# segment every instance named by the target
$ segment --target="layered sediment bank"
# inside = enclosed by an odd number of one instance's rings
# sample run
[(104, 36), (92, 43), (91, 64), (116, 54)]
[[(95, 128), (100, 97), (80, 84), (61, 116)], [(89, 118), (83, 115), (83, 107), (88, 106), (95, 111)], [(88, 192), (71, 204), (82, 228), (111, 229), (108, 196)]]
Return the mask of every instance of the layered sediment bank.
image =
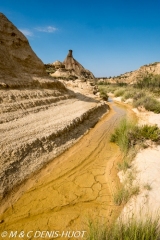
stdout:
[(0, 192), (1, 200), (7, 192), (11, 191), (13, 187), (19, 184), (31, 174), (42, 167), (52, 159), (64, 151), (69, 147), (91, 127), (93, 127), (102, 115), (106, 112), (108, 108), (106, 104), (84, 96), (82, 99), (74, 98), (65, 91), (51, 90), (48, 89), (44, 90), (12, 90), (2, 93), (3, 101), (1, 104), (1, 119), (0, 130), (1, 134), (0, 145), (1, 149), (0, 156), (1, 169), (0, 170)]
[[(113, 202), (113, 196), (119, 182), (116, 168), (117, 162), (121, 160), (121, 154), (118, 147), (109, 141), (110, 135), (123, 117), (128, 113), (132, 117), (130, 110), (126, 111), (125, 107), (111, 104), (111, 110), (98, 122), (96, 126), (92, 129), (73, 146), (52, 161), (39, 172), (32, 177), (22, 185), (17, 192), (10, 196), (4, 203), (0, 210), (4, 213), (0, 217), (1, 222), (0, 229), (8, 231), (15, 229), (19, 232), (22, 228), (25, 232), (32, 229), (32, 231), (41, 230), (51, 231), (53, 229), (58, 231), (83, 230), (87, 228), (86, 223), (88, 218), (97, 219), (104, 221), (110, 221), (117, 217), (121, 209), (121, 206), (116, 206)], [(75, 101), (76, 105), (79, 103)]]

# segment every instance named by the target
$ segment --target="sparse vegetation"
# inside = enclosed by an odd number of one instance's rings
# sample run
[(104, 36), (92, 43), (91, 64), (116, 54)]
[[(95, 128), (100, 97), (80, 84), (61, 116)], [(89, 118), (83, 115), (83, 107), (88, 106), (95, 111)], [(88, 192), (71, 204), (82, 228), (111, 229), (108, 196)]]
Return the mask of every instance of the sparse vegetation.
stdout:
[(108, 229), (107, 223), (100, 223), (97, 219), (96, 221), (91, 219), (90, 218), (88, 222), (87, 226), (88, 224), (87, 235), (86, 240), (105, 240), (107, 239), (107, 235)]
[[(111, 142), (115, 142), (120, 148), (121, 150), (124, 154), (123, 161), (118, 164), (118, 166), (119, 170), (123, 170), (124, 172), (129, 168), (130, 168), (132, 160), (135, 156), (137, 151), (140, 147), (143, 147), (146, 140), (150, 140), (156, 142), (160, 141), (160, 130), (156, 125), (152, 126), (146, 125), (141, 126), (137, 126), (136, 123), (127, 121), (126, 119), (123, 119), (120, 123), (119, 127), (115, 129), (115, 131), (111, 136)], [(117, 190), (114, 195), (114, 203), (117, 205), (121, 205), (119, 204), (125, 203), (129, 200), (131, 196), (136, 195), (139, 193), (139, 187), (132, 184), (133, 180), (134, 180), (133, 175), (133, 169), (127, 177), (127, 182), (125, 182), (121, 188), (117, 189)]]
[(147, 110), (149, 111), (153, 111), (155, 113), (160, 113), (160, 102), (156, 98), (157, 94), (159, 97), (160, 89), (160, 75), (154, 75), (154, 76), (150, 74), (137, 82), (138, 83), (133, 85), (135, 86), (125, 86), (126, 84), (122, 82), (123, 83), (121, 83), (99, 86), (102, 92), (102, 88), (106, 93), (106, 94), (110, 92), (114, 94), (115, 98), (116, 97), (122, 96), (122, 100), (126, 101), (125, 100), (130, 98), (133, 99), (133, 106), (136, 107), (143, 107)]
[(136, 107), (143, 106), (146, 110), (155, 112), (156, 113), (160, 113), (160, 102), (154, 98), (149, 96), (142, 96), (144, 97), (137, 98), (137, 99), (133, 101), (133, 106)]
[(111, 136), (111, 137), (110, 141), (116, 143), (120, 148), (122, 152), (126, 155), (128, 153), (130, 146), (131, 148), (132, 143), (129, 139), (129, 132), (130, 134), (133, 130), (135, 126), (135, 124), (127, 121), (128, 120), (124, 119), (120, 122), (119, 127), (116, 128), (115, 131)]
[[(126, 86), (127, 86), (127, 83), (117, 81), (116, 84), (116, 85), (121, 87)], [(120, 76), (119, 78), (121, 79), (122, 78), (126, 78), (126, 76)]]
[(110, 83), (106, 81), (102, 81), (98, 82), (98, 85), (110, 85)]
[[(125, 172), (125, 180), (122, 185), (113, 195), (113, 200), (116, 205), (125, 204), (129, 200), (131, 196), (139, 194), (139, 186), (136, 186), (134, 179), (134, 174), (137, 169), (128, 169), (131, 167), (131, 163), (137, 152), (140, 148), (144, 148), (148, 146), (151, 142), (160, 143), (160, 129), (156, 125), (152, 126), (147, 125), (139, 126), (134, 122), (130, 122), (125, 119), (123, 119), (120, 124), (111, 137), (111, 141), (117, 144), (120, 148), (123, 153), (123, 161), (117, 164), (119, 169)], [(146, 76), (138, 80), (136, 84), (129, 86), (121, 82), (119, 85), (118, 79), (116, 84), (112, 84), (100, 87), (104, 89), (106, 93), (113, 93), (115, 97), (121, 96), (124, 101), (129, 98), (133, 99), (133, 107), (144, 107), (146, 110), (155, 112), (156, 113), (160, 113), (160, 101), (156, 99), (160, 92), (160, 75), (147, 74)], [(135, 219), (131, 219), (131, 221), (126, 224), (121, 222), (120, 224), (116, 223), (108, 226), (107, 224), (102, 227), (92, 223), (89, 228), (92, 227), (92, 234), (89, 233), (87, 240), (107, 240), (105, 239), (114, 240), (126, 240), (131, 239), (138, 240), (142, 239), (147, 240), (160, 240), (160, 231), (158, 225), (159, 217), (154, 222), (152, 218), (147, 218), (147, 221), (136, 221)], [(148, 183), (143, 186), (143, 188), (149, 191), (153, 188)], [(123, 76), (118, 76), (121, 81)], [(129, 172), (133, 176), (127, 176)], [(157, 63), (151, 64), (156, 65)]]
[(126, 89), (123, 95), (124, 100), (131, 98), (135, 98), (134, 97), (136, 93), (136, 90), (132, 89), (133, 90), (129, 89)]
[(98, 88), (101, 93), (102, 90), (107, 94), (111, 92), (113, 93), (117, 88), (118, 87), (112, 84), (108, 84), (110, 85), (98, 85)]
[(144, 219), (137, 220), (133, 218), (129, 220), (125, 223), (121, 220), (119, 220), (110, 225), (102, 223), (90, 221), (88, 225), (88, 234), (86, 238), (86, 240), (159, 240), (160, 238), (160, 232), (158, 223), (159, 221), (159, 216), (154, 219), (150, 216), (148, 216), (145, 221)]
[(147, 183), (148, 184), (144, 185), (144, 188), (149, 191), (153, 188)]
[(117, 97), (122, 96), (124, 94), (125, 90), (124, 88), (121, 88), (119, 89), (114, 92), (114, 96)]
[[(131, 163), (134, 158), (136, 155), (139, 148), (139, 146), (135, 146), (135, 147), (130, 148), (127, 154), (125, 155), (124, 156), (121, 162), (118, 163), (117, 166), (120, 171), (123, 170), (124, 172), (131, 167)], [(144, 146), (143, 147), (144, 149)]]
[(104, 90), (106, 89), (101, 88), (99, 89), (100, 93), (100, 97), (104, 100), (107, 101), (108, 100), (108, 96), (106, 91)]
[(136, 84), (134, 86), (135, 88), (144, 89), (144, 88), (148, 90), (149, 91), (156, 93), (158, 93), (159, 95), (160, 91), (160, 75), (157, 75), (149, 74), (143, 77), (143, 78), (138, 80)]
[(132, 148), (137, 144), (139, 145), (143, 143), (144, 143), (145, 140), (149, 140), (149, 139), (155, 142), (156, 142), (160, 141), (160, 130), (156, 125), (152, 126), (149, 125), (137, 126), (135, 123), (127, 121), (126, 119), (123, 119), (120, 123), (119, 127), (115, 129), (115, 131), (111, 136), (111, 142), (115, 142), (120, 148), (125, 155), (127, 155), (131, 147)]
[(134, 195), (137, 195), (139, 192), (139, 187), (137, 186), (126, 186), (128, 187), (123, 186), (122, 188), (118, 189), (114, 195), (114, 203), (117, 205), (121, 205), (123, 202), (123, 204), (127, 203), (130, 198)]

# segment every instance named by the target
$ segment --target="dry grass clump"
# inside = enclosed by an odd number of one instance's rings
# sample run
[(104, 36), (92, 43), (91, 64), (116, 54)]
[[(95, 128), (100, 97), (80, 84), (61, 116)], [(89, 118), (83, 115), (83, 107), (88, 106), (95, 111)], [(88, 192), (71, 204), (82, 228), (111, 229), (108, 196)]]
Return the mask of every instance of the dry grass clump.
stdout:
[(139, 107), (143, 106), (146, 110), (151, 111), (152, 111), (155, 113), (160, 113), (160, 103), (155, 97), (158, 92), (159, 95), (160, 91), (160, 76), (154, 77), (154, 78), (150, 80), (150, 79), (146, 81), (146, 78), (143, 79), (138, 81), (134, 86), (126, 86), (122, 85), (122, 86), (116, 84), (112, 84), (104, 86), (99, 86), (100, 92), (103, 91), (104, 91), (106, 94), (110, 92), (115, 94), (113, 95), (116, 97), (122, 96), (122, 100), (124, 101), (130, 98), (133, 99), (133, 106), (135, 107)]

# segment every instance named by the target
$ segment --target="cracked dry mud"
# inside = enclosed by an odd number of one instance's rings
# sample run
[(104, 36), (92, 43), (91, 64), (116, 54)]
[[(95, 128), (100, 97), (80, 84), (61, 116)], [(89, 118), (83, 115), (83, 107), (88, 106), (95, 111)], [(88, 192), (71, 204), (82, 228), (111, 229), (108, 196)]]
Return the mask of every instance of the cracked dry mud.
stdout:
[(118, 148), (115, 144), (109, 142), (110, 134), (118, 123), (126, 114), (133, 117), (131, 111), (127, 110), (123, 107), (113, 103), (110, 103), (111, 109), (94, 128), (72, 147), (64, 153), (55, 159), (39, 172), (39, 173), (28, 180), (14, 193), (4, 203), (2, 211), (6, 208), (4, 212), (0, 217), (1, 221), (0, 228), (1, 231), (5, 231), (15, 230), (19, 231), (54, 230), (64, 231), (71, 230), (82, 230), (86, 229), (86, 223), (88, 218), (96, 219), (99, 218), (105, 221), (110, 221), (117, 217), (122, 207), (113, 205), (113, 194), (119, 182), (116, 170), (116, 164), (121, 158), (121, 154)]

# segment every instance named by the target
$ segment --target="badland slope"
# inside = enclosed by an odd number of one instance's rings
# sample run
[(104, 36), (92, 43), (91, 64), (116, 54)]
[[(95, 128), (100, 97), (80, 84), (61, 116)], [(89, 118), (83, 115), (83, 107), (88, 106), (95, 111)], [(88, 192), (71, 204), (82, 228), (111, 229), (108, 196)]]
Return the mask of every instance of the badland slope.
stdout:
[(95, 124), (98, 120), (107, 110), (107, 105), (98, 101), (93, 98), (92, 94), (77, 93), (65, 87), (63, 83), (49, 76), (46, 72), (42, 61), (38, 58), (29, 45), (28, 40), (1, 12), (0, 17), (0, 134), (0, 199), (4, 198), (7, 193), (8, 193), (23, 181), (36, 171), (43, 167), (46, 163), (52, 160), (70, 146), (91, 127)]
[(30, 82), (32, 82), (34, 76), (44, 77), (48, 75), (46, 75), (44, 66), (42, 62), (36, 55), (31, 48), (27, 39), (1, 12), (0, 15), (0, 79), (1, 87), (6, 85), (10, 87), (29, 85)]

